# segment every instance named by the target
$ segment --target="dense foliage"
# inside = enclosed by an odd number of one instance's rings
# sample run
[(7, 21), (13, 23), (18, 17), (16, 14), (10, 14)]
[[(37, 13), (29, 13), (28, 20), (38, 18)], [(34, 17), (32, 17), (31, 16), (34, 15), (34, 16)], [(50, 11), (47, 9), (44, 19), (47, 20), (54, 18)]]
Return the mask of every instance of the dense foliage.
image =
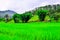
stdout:
[(44, 19), (48, 11), (46, 10), (38, 10), (38, 13), (37, 11), (40, 21), (44, 21)]
[(8, 22), (9, 20), (9, 15), (7, 14), (3, 17), (5, 17), (5, 22)]
[(30, 12), (26, 12), (23, 14), (14, 14), (13, 18), (15, 23), (18, 23), (20, 19), (23, 23), (26, 22), (24, 23), (28, 22), (28, 20), (32, 17), (32, 13)]
[(14, 14), (13, 19), (15, 23), (18, 23), (19, 21), (19, 16), (21, 15), (17, 14)]
[[(38, 22), (40, 21), (41, 23), (42, 21), (46, 21), (47, 20), (48, 22), (50, 21), (50, 22), (52, 21), (53, 23), (55, 21), (57, 22), (58, 21), (59, 22), (60, 19), (60, 5), (58, 4), (57, 5), (47, 5), (47, 6), (42, 6), (42, 7), (39, 7), (35, 9), (30, 11), (27, 11), (28, 12), (22, 13), (22, 14), (18, 14), (18, 13), (16, 13), (14, 14), (12, 19), (9, 19), (9, 15), (8, 14), (7, 15), (6, 14), (4, 18), (2, 18), (0, 17), (0, 21), (5, 21), (5, 22), (9, 22), (9, 20), (11, 21), (11, 20), (14, 20), (15, 23), (19, 23), (19, 22), (27, 23), (29, 20), (32, 21), (33, 18), (35, 21), (38, 21)], [(37, 17), (35, 17), (35, 14)], [(35, 20), (36, 18), (37, 20)], [(48, 17), (47, 16), (48, 16)], [(39, 19), (38, 19), (39, 18)], [(31, 20), (30, 19), (31, 19)]]
[(23, 23), (24, 21), (25, 23), (29, 21), (28, 20), (32, 17), (32, 13), (30, 12), (26, 12), (20, 16)]

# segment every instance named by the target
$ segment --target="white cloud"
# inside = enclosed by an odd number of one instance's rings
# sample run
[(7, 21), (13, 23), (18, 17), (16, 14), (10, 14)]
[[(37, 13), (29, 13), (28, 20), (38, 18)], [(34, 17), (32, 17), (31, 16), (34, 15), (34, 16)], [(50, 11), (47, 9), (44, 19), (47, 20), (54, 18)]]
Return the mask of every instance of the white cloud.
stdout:
[(56, 3), (52, 3), (55, 4), (60, 4), (60, 2), (54, 2)]
[(59, 0), (58, 1), (56, 0), (0, 0), (0, 10), (12, 10), (18, 12), (16, 13), (21, 13), (35, 8), (39, 6), (43, 6), (51, 4), (59, 4), (60, 2)]
[(49, 5), (50, 3), (49, 4), (46, 0), (45, 2), (43, 2), (39, 5), (42, 6)]
[(10, 3), (10, 0), (0, 0), (0, 10), (7, 10)]

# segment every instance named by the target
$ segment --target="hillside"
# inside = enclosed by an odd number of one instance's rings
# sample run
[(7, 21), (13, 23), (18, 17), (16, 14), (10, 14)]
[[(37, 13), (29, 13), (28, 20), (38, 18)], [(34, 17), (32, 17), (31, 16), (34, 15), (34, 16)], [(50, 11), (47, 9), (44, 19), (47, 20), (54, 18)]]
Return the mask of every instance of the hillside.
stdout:
[[(36, 16), (35, 15), (39, 15), (41, 11), (44, 11), (48, 13), (45, 13), (46, 15), (44, 20), (51, 20), (52, 21), (56, 20), (56, 21), (60, 21), (60, 4), (55, 4), (55, 5), (46, 5), (46, 6), (41, 6), (41, 7), (38, 7), (34, 9), (29, 11), (26, 11), (24, 14), (27, 14), (29, 13), (33, 15), (33, 17), (30, 20), (34, 19), (35, 22), (35, 19), (34, 18), (36, 18)], [(49, 16), (47, 17), (47, 16)], [(35, 16), (35, 17), (34, 16)], [(38, 18), (38, 17), (37, 17)]]
[(60, 9), (60, 4), (57, 4), (53, 5), (49, 5), (38, 7), (30, 11), (30, 13), (31, 11), (34, 15), (36, 11), (39, 10), (44, 10), (53, 11), (51, 10), (55, 11), (59, 9)]

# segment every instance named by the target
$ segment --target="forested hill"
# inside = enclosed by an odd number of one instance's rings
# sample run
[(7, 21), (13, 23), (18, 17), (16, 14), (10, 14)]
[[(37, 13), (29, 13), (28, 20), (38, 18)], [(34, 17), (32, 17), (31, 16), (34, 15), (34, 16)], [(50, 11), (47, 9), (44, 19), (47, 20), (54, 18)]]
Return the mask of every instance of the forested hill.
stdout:
[(51, 12), (51, 11), (55, 12), (53, 11), (57, 12), (56, 11), (60, 12), (60, 4), (57, 4), (53, 5), (49, 5), (38, 7), (28, 12), (32, 12), (34, 14), (39, 10), (47, 10)]

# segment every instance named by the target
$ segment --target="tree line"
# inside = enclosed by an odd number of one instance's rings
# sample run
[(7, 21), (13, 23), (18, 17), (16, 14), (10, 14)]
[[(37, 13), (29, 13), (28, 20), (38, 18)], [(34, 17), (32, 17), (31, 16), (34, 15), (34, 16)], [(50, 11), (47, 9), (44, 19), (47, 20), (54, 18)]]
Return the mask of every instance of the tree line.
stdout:
[[(48, 22), (55, 21), (58, 22), (58, 20), (60, 20), (60, 6), (57, 7), (57, 9), (56, 9), (56, 6), (54, 6), (55, 9), (49, 9), (49, 10), (47, 10), (47, 6), (43, 7), (44, 9), (41, 9), (41, 8), (40, 9), (39, 8), (35, 10), (29, 11), (22, 14), (15, 13), (11, 19), (9, 19), (9, 15), (7, 14), (4, 16), (4, 18), (0, 18), (0, 22), (3, 19), (3, 21), (5, 21), (5, 22), (9, 22), (9, 21), (14, 20), (15, 23), (19, 23), (20, 22), (20, 19), (22, 23), (27, 23), (34, 15), (38, 15), (39, 21), (42, 22), (45, 21), (45, 17), (48, 15), (50, 19), (49, 20), (47, 19), (46, 20), (48, 20)], [(49, 7), (51, 8), (49, 4)], [(46, 8), (45, 8), (46, 7)]]
[[(39, 16), (38, 17), (40, 22), (46, 21), (45, 20), (45, 18), (47, 15), (51, 18), (47, 21), (51, 22), (52, 20), (51, 21), (52, 17), (54, 21), (55, 19), (56, 23), (58, 21), (60, 17), (59, 13), (55, 14), (52, 10), (52, 12), (50, 12), (47, 10), (39, 10), (35, 12), (38, 14), (34, 14)], [(26, 23), (35, 15), (31, 14), (33, 13), (29, 11), (30, 12), (26, 12), (22, 14), (17, 14), (17, 13), (13, 15), (13, 18), (11, 19), (13, 19), (15, 23), (19, 23), (20, 19), (22, 23)], [(7, 18), (5, 19), (7, 23), (9, 21), (8, 16), (9, 15), (4, 16)]]

